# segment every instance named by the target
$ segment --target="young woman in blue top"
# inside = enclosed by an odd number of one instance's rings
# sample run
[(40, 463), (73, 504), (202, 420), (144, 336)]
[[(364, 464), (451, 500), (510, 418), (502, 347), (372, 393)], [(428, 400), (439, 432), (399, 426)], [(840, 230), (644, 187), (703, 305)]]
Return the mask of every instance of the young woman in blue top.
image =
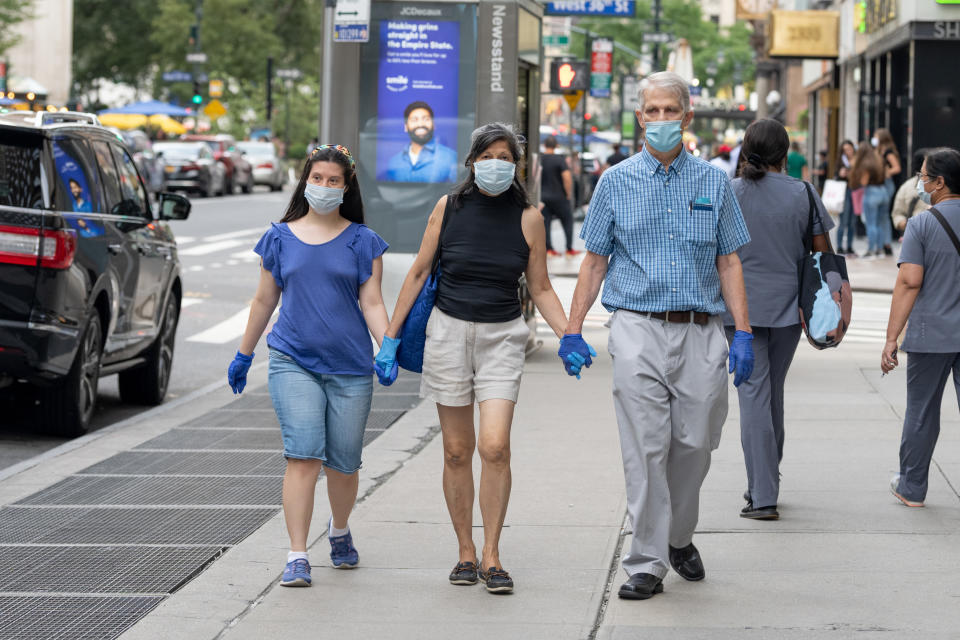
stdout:
[(281, 583), (285, 586), (310, 586), (311, 580), (306, 544), (318, 475), (325, 468), (332, 517), (329, 524), (332, 563), (335, 568), (353, 568), (359, 563), (347, 522), (356, 499), (363, 435), (371, 404), (373, 360), (370, 332), (380, 341), (389, 323), (381, 292), (382, 256), (388, 245), (363, 223), (363, 206), (353, 158), (345, 147), (325, 145), (315, 148), (307, 160), (284, 216), (265, 233), (254, 249), (262, 257), (259, 283), (239, 350), (228, 370), (228, 382), (236, 394), (243, 390), (255, 347), (283, 294), (279, 318), (266, 339), (269, 350), (269, 391), (280, 425), (287, 465), (283, 485), (283, 507), (291, 545)]

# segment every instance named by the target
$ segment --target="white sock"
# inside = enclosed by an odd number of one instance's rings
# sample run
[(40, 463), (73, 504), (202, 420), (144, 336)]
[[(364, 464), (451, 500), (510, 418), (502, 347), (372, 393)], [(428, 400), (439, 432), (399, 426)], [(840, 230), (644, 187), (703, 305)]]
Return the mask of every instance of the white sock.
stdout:
[(288, 563), (298, 559), (306, 559), (309, 563), (308, 553), (305, 551), (288, 551), (287, 561)]
[(343, 536), (350, 532), (349, 525), (343, 529), (338, 529), (334, 527), (332, 518), (329, 524), (329, 537), (338, 537)]

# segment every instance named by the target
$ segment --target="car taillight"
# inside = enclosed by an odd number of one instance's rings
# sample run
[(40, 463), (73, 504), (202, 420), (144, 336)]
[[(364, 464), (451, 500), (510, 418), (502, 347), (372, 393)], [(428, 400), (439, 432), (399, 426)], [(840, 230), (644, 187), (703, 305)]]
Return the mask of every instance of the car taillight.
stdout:
[(273, 164), (269, 162), (265, 162), (257, 165), (257, 168), (264, 169), (271, 169), (273, 168)]
[(41, 268), (65, 269), (71, 267), (76, 251), (77, 236), (75, 230), (44, 230), (41, 237), (40, 230), (20, 227), (0, 226), (0, 263), (35, 266), (39, 256)]

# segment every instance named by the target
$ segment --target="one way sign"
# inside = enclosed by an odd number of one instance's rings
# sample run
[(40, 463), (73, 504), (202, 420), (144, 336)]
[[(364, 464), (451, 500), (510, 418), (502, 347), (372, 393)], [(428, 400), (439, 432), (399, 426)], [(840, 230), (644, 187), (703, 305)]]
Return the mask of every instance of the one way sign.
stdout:
[(370, 0), (337, 0), (334, 21), (334, 34), (333, 38), (335, 42), (368, 42), (369, 35)]

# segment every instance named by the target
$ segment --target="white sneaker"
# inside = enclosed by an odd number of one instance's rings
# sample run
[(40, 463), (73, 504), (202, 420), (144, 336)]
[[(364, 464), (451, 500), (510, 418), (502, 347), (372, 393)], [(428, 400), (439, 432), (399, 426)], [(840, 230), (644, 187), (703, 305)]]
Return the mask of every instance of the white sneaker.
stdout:
[(899, 493), (898, 488), (900, 478), (900, 474), (895, 474), (890, 481), (890, 489), (892, 494), (904, 505), (910, 507), (923, 507), (925, 503), (914, 501), (909, 500)]

